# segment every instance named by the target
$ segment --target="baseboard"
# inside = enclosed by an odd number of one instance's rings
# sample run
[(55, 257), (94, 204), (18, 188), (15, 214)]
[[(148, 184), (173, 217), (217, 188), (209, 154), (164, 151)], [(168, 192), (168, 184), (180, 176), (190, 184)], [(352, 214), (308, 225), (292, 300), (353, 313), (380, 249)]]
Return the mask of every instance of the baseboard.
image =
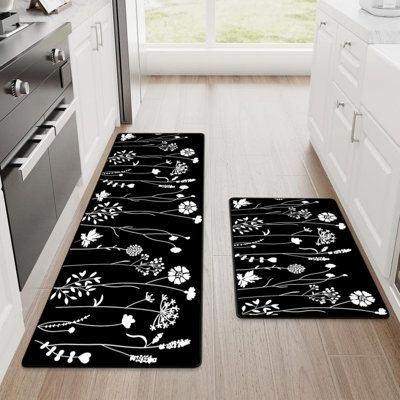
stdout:
[(142, 56), (144, 74), (150, 75), (310, 75), (312, 59), (312, 47), (282, 47), (260, 48), (256, 47), (244, 48), (183, 48), (145, 47)]

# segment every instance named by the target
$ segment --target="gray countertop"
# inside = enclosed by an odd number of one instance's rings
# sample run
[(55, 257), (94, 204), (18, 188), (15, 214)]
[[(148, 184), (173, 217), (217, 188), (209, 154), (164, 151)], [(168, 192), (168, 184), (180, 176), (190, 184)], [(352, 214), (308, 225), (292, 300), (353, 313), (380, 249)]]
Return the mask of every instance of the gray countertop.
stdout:
[(319, 0), (318, 5), (320, 9), (335, 18), (340, 24), (354, 33), (368, 44), (400, 44), (400, 17), (380, 17), (374, 16), (366, 11), (362, 10), (359, 4), (359, 0)]
[(36, 22), (19, 33), (5, 40), (0, 42), (0, 70), (14, 60), (21, 52), (26, 50), (58, 28), (67, 23), (71, 24), (72, 29), (74, 29), (94, 15), (99, 10), (113, 0), (73, 0), (72, 6), (63, 10), (58, 14), (46, 15), (39, 11), (27, 11), (30, 1), (28, 0), (16, 0), (14, 6), (14, 10), (18, 12), (21, 22)]
[(39, 11), (31, 10), (27, 10), (30, 0), (16, 0), (13, 9), (19, 13), (21, 22), (46, 22), (49, 28), (56, 28), (66, 22), (70, 22), (73, 29), (94, 15), (95, 13), (112, 0), (72, 0), (72, 5), (69, 7), (63, 10), (58, 14), (45, 15), (45, 14)]

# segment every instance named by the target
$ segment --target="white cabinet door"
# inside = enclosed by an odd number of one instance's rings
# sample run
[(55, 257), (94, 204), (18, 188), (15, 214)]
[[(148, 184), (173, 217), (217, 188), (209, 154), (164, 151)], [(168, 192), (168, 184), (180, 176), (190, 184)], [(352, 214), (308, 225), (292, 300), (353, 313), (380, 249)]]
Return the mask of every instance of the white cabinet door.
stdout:
[(77, 115), (81, 157), (82, 166), (84, 176), (87, 171), (87, 164), (92, 162), (91, 158), (98, 144), (100, 134), (99, 123), (101, 116), (97, 104), (101, 93), (98, 89), (98, 83), (94, 72), (96, 68), (96, 63), (95, 52), (97, 51), (96, 32), (96, 27), (93, 22), (89, 21), (72, 32), (69, 42), (70, 44), (71, 64), (75, 94), (78, 99)]
[(95, 15), (94, 20), (97, 30), (99, 45), (99, 50), (96, 54), (98, 72), (97, 76), (97, 80), (101, 93), (99, 100), (99, 108), (101, 115), (101, 127), (102, 133), (108, 139), (113, 132), (118, 120), (119, 107), (118, 102), (118, 80), (116, 66), (115, 37), (114, 31), (112, 3), (111, 2)]
[(314, 46), (314, 52), (312, 69), (310, 95), (309, 116), (309, 127), (311, 136), (311, 140), (316, 150), (320, 153), (325, 149), (327, 135), (326, 112), (326, 105), (329, 98), (329, 90), (331, 86), (332, 76), (332, 64), (337, 26), (336, 22), (320, 13), (317, 16), (317, 31)]
[(24, 327), (22, 309), (20, 295), (17, 280), (16, 270), (10, 237), (4, 199), (0, 184), (0, 277), (0, 376), (0, 383), (4, 375), (24, 332)]
[(354, 160), (351, 184), (350, 203), (350, 213), (357, 228), (358, 233), (366, 248), (368, 255), (375, 261), (374, 265), (378, 267), (383, 276), (389, 277), (400, 210), (400, 150), (392, 140), (378, 125), (372, 118), (365, 109), (361, 109), (363, 114), (361, 128), (359, 134), (359, 142), (354, 144)]
[(333, 181), (335, 188), (340, 194), (342, 199), (347, 199), (349, 184), (353, 155), (353, 150), (354, 146), (351, 142), (352, 128), (353, 121), (356, 110), (352, 103), (336, 85), (332, 83), (332, 94), (327, 107), (327, 114), (331, 114), (330, 126), (327, 130), (330, 130), (327, 151), (327, 166), (330, 172), (330, 176)]

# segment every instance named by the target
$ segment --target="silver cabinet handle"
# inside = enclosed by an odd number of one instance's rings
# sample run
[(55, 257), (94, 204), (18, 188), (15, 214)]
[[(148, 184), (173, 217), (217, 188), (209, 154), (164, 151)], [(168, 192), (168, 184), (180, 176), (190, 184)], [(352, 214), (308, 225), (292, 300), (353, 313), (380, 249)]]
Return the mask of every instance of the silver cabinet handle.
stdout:
[(97, 25), (92, 25), (94, 26), (90, 26), (92, 27), (90, 28), (95, 30), (96, 40), (96, 46), (94, 50), (97, 51), (99, 51), (99, 35), (97, 27)]
[(319, 28), (326, 27), (327, 26), (327, 22), (325, 21), (321, 21), (319, 25), (321, 27)]
[(38, 144), (28, 157), (18, 158), (12, 159), (11, 165), (18, 167), (21, 178), (23, 182), (28, 176), (35, 166), (39, 161), (43, 155), (48, 149), (55, 138), (55, 133), (54, 128), (48, 128), (44, 134), (34, 135), (31, 140), (36, 142), (38, 140)]
[(342, 107), (345, 107), (345, 103), (341, 101), (337, 100), (336, 106), (337, 108), (338, 109)]
[(362, 113), (360, 112), (355, 111), (353, 115), (353, 120), (351, 134), (351, 143), (359, 142), (359, 139), (356, 138), (355, 135), (356, 128), (357, 118), (362, 116)]
[(345, 41), (343, 44), (343, 48), (350, 47), (352, 46), (352, 42), (350, 41)]
[(101, 22), (97, 22), (95, 23), (96, 27), (99, 27), (100, 36), (99, 34), (100, 39), (99, 46), (103, 47), (103, 33), (102, 24)]
[(69, 120), (72, 115), (76, 110), (76, 106), (77, 100), (76, 98), (69, 104), (61, 104), (54, 109), (62, 112), (61, 116), (56, 120), (54, 121), (45, 121), (42, 126), (49, 127), (53, 127), (55, 131), (55, 134), (58, 135)]

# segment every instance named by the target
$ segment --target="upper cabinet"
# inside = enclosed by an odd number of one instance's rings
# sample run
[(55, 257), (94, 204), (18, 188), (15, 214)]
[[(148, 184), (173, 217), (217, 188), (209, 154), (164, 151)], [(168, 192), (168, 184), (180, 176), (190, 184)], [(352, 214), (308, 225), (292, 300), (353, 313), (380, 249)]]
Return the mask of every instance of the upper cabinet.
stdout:
[[(387, 293), (393, 293), (394, 282), (390, 279), (396, 239), (398, 232), (400, 213), (400, 136), (398, 128), (399, 114), (398, 89), (400, 85), (400, 30), (394, 21), (371, 16), (359, 9), (358, 2), (336, 2), (320, 0), (318, 4), (317, 25), (312, 72), (310, 102), (308, 121), (311, 141), (367, 255)], [(398, 45), (384, 45), (385, 50), (381, 55), (371, 43), (378, 41), (387, 43), (393, 39)], [(394, 53), (397, 64), (384, 60), (388, 53)], [(397, 310), (400, 316), (400, 306)]]
[(78, 100), (77, 115), (83, 178), (86, 182), (90, 177), (98, 161), (100, 154), (119, 121), (118, 80), (117, 74), (112, 1), (102, 9), (74, 30), (70, 36), (70, 43), (71, 63), (75, 93)]

